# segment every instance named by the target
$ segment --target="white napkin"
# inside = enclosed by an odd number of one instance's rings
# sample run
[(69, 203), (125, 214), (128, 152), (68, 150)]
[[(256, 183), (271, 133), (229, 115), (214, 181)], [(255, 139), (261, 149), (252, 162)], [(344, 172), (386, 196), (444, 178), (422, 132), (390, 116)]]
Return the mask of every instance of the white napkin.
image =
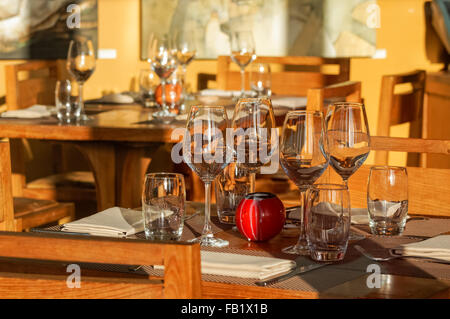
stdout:
[(103, 104), (101, 103), (110, 104), (131, 104), (135, 103), (135, 101), (133, 97), (127, 94), (119, 93), (117, 94), (112, 94), (106, 95), (98, 99), (89, 100), (84, 103), (94, 103)]
[(285, 107), (294, 108), (292, 109), (298, 108), (305, 107), (307, 102), (307, 98), (305, 97), (282, 97), (272, 96), (271, 98), (273, 107)]
[(398, 256), (398, 255), (409, 256), (414, 256), (428, 258), (438, 259), (444, 261), (442, 262), (450, 263), (450, 235), (440, 235), (435, 237), (419, 242), (401, 245), (400, 247), (397, 247), (390, 250), (391, 255)]
[[(288, 272), (296, 266), (295, 261), (269, 257), (253, 256), (236, 254), (205, 251), (201, 251), (201, 270), (202, 274), (206, 274), (228, 276), (243, 278), (250, 278), (262, 280), (281, 274)], [(163, 269), (163, 266), (155, 265), (155, 269)]]
[(140, 232), (144, 230), (144, 226), (142, 212), (118, 207), (114, 207), (79, 220), (65, 224), (61, 230), (68, 232), (87, 233), (94, 236), (119, 237), (125, 237)]
[[(233, 97), (237, 97), (241, 95), (241, 91), (233, 90), (228, 90), (210, 89), (205, 89), (199, 92), (201, 96), (206, 96), (225, 97), (229, 97), (229, 98)], [(253, 96), (255, 93), (252, 91), (245, 91), (246, 96)]]
[(3, 118), (14, 118), (31, 119), (35, 119), (39, 118), (48, 117), (52, 115), (52, 112), (55, 112), (55, 107), (42, 105), (34, 105), (32, 106), (24, 109), (14, 110), (7, 111), (2, 113), (1, 116)]

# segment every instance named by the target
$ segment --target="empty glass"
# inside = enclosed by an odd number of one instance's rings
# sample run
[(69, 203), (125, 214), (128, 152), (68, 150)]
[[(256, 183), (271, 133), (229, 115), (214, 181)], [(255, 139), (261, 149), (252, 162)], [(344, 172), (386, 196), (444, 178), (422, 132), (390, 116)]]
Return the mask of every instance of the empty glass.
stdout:
[(351, 221), (350, 208), (350, 198), (348, 189), (345, 185), (325, 184), (318, 184), (312, 186), (308, 191), (307, 199), (306, 220), (307, 218), (306, 229), (307, 239), (310, 251), (310, 255), (313, 260), (320, 261), (338, 261), (343, 259), (346, 252), (349, 236), (349, 232)]
[(404, 230), (407, 218), (408, 208), (408, 192), (407, 171), (405, 167), (377, 166), (373, 166), (370, 170), (367, 194), (367, 199), (369, 218), (369, 225), (373, 234), (380, 235), (400, 235)]
[(250, 193), (250, 179), (246, 170), (236, 163), (230, 163), (224, 170), (215, 180), (215, 189), (217, 212), (221, 223), (228, 224), (235, 224), (235, 216), (236, 208), (247, 193)]
[(271, 70), (269, 64), (259, 63), (255, 63), (257, 64), (252, 64), (251, 68), (250, 77), (250, 84), (251, 90), (257, 94), (257, 97), (264, 97), (262, 96), (270, 97), (272, 93), (271, 90)]
[(231, 57), (232, 61), (238, 65), (240, 69), (241, 77), (241, 93), (240, 98), (245, 97), (245, 68), (256, 59), (255, 46), (253, 35), (251, 31), (238, 31), (236, 32), (232, 32), (230, 41), (231, 51)]
[(152, 240), (179, 240), (182, 234), (185, 209), (185, 185), (183, 175), (172, 173), (153, 173), (146, 175), (142, 197), (142, 209), (144, 221), (144, 229), (146, 238)]
[(144, 107), (156, 107), (155, 96), (155, 91), (159, 83), (158, 77), (156, 75), (152, 70), (148, 69), (141, 69), (139, 79), (139, 84), (140, 92), (142, 103)]
[(55, 91), (55, 101), (57, 112), (57, 116), (61, 123), (71, 123), (76, 122), (79, 118), (81, 109), (80, 108), (80, 104), (76, 101), (76, 97), (72, 96), (73, 90), (71, 81), (67, 80), (57, 81)]

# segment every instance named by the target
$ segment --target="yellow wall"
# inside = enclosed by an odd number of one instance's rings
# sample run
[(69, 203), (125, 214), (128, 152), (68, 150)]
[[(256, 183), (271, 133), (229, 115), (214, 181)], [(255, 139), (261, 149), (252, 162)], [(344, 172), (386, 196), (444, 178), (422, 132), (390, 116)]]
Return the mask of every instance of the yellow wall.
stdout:
[[(377, 48), (387, 50), (387, 58), (378, 60), (368, 59), (353, 59), (351, 66), (351, 79), (362, 81), (363, 93), (366, 102), (371, 132), (376, 133), (378, 106), (381, 79), (381, 75), (408, 71), (419, 68), (431, 71), (438, 71), (443, 65), (430, 63), (427, 59), (425, 51), (425, 27), (423, 7), (425, 0), (377, 0), (381, 10), (381, 27), (377, 32)], [(146, 66), (145, 62), (140, 61), (140, 13), (140, 0), (99, 0), (99, 48), (117, 49), (117, 60), (99, 60), (96, 71), (85, 87), (85, 98), (92, 98), (111, 91), (117, 92), (130, 89), (135, 87), (135, 79), (140, 69)], [(196, 74), (200, 72), (210, 72), (216, 69), (216, 61), (194, 61), (188, 68), (188, 81), (195, 89), (196, 85)], [(0, 96), (5, 94), (4, 73), (3, 66), (12, 61), (2, 61), (0, 65)], [(401, 136), (407, 131), (403, 128), (399, 128), (392, 133)]]

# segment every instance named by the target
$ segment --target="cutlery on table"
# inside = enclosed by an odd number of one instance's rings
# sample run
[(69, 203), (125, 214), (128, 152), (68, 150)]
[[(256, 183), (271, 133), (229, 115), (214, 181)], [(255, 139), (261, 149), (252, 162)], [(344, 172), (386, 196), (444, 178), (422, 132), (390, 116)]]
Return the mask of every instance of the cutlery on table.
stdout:
[(288, 273), (277, 277), (255, 282), (256, 285), (261, 286), (266, 286), (274, 284), (288, 279), (294, 276), (314, 270), (330, 264), (331, 263), (322, 263), (320, 264), (310, 264), (312, 265), (299, 266), (295, 268)]

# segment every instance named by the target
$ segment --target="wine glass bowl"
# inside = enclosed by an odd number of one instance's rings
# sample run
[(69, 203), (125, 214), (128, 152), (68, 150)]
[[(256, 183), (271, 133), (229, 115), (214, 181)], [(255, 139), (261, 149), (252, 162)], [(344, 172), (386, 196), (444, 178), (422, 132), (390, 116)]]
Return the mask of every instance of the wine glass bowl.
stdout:
[(329, 159), (327, 143), (324, 137), (325, 126), (322, 113), (317, 111), (292, 111), (287, 114), (283, 126), (280, 147), (280, 163), (287, 176), (294, 182), (299, 189), (301, 194), (301, 222), (299, 239), (295, 245), (284, 248), (283, 252), (291, 254), (305, 255), (309, 254), (308, 244), (306, 238), (306, 221), (305, 217), (306, 205), (306, 192), (317, 179), (321, 176), (328, 166)]
[(96, 66), (96, 60), (94, 47), (92, 41), (86, 38), (81, 37), (70, 41), (66, 65), (67, 70), (72, 77), (79, 85), (79, 94), (80, 116), (80, 120), (91, 120), (85, 113), (83, 95), (83, 85), (91, 76), (95, 70)]
[(258, 169), (269, 162), (277, 146), (278, 138), (274, 146), (273, 140), (276, 136), (274, 131), (275, 125), (275, 119), (271, 101), (267, 98), (243, 98), (236, 104), (231, 125), (233, 132), (234, 143), (233, 148), (235, 158), (237, 163), (250, 174), (250, 186), (251, 192), (255, 192), (255, 174)]
[(231, 49), (231, 60), (239, 66), (241, 75), (241, 98), (245, 97), (245, 68), (252, 62), (256, 59), (255, 46), (252, 33), (251, 31), (239, 31), (235, 32), (232, 32), (231, 37), (230, 45)]
[(193, 241), (200, 242), (202, 246), (225, 247), (229, 242), (215, 237), (211, 228), (210, 213), (211, 187), (212, 182), (223, 170), (229, 163), (229, 159), (226, 142), (226, 130), (228, 127), (228, 120), (225, 108), (220, 106), (192, 106), (187, 121), (185, 134), (183, 140), (183, 157), (185, 162), (199, 177), (205, 183), (205, 218), (204, 227), (201, 236)]

